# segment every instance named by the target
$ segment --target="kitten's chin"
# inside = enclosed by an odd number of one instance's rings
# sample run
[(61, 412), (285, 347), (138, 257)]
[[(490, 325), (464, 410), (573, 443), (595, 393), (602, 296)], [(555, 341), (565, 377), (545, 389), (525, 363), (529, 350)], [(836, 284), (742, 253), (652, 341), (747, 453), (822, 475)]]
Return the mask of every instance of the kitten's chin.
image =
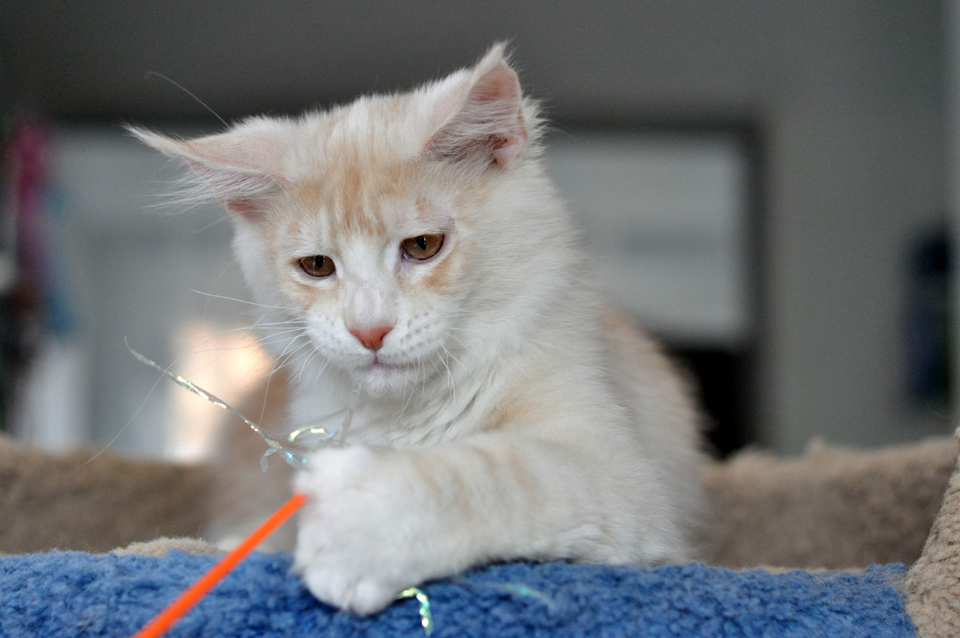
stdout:
[(364, 391), (373, 396), (386, 396), (402, 394), (406, 389), (418, 379), (417, 366), (411, 365), (387, 365), (379, 363), (375, 363), (362, 370), (363, 375), (362, 386)]

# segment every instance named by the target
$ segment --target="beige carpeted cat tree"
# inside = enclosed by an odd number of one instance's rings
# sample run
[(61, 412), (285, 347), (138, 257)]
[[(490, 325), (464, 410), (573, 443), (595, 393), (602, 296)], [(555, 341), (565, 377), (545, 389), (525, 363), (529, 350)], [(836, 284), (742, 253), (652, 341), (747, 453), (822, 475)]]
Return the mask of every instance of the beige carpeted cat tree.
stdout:
[[(958, 443), (955, 438), (937, 438), (913, 445), (866, 452), (813, 445), (800, 459), (782, 460), (753, 450), (708, 467), (703, 481), (714, 516), (704, 529), (702, 547), (703, 562), (735, 568), (763, 565), (774, 568), (829, 569), (856, 569), (875, 563), (914, 564), (901, 584), (907, 610), (922, 638), (960, 636), (960, 470), (957, 466)], [(0, 436), (0, 553), (41, 552), (52, 548), (102, 552), (140, 542), (155, 541), (130, 547), (132, 551), (162, 553), (174, 547), (189, 552), (206, 551), (210, 547), (194, 540), (210, 515), (216, 490), (212, 468), (127, 460), (105, 453), (92, 461), (88, 450), (60, 456), (41, 452)]]

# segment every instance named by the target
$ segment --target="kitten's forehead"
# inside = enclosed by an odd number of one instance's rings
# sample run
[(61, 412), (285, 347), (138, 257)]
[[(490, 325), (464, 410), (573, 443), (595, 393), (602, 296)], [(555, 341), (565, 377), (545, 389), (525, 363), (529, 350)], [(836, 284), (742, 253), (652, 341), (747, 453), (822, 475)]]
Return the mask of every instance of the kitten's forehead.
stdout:
[(340, 163), (344, 159), (363, 164), (379, 163), (386, 164), (418, 157), (422, 152), (430, 127), (432, 106), (410, 94), (393, 96), (373, 96), (361, 98), (346, 106), (305, 117), (299, 122), (302, 138), (312, 146), (301, 159), (311, 157), (321, 166)]
[(335, 161), (328, 161), (323, 170), (292, 185), (290, 192), (291, 207), (298, 227), (312, 235), (317, 234), (334, 243), (353, 236), (374, 236), (386, 239), (399, 235), (441, 230), (448, 223), (450, 214), (449, 193), (431, 176), (431, 168), (418, 161), (383, 161), (379, 158), (354, 154), (343, 154)]
[(449, 166), (423, 158), (423, 151), (430, 128), (428, 111), (416, 94), (378, 96), (361, 99), (348, 106), (302, 119), (298, 124), (300, 176), (288, 188), (288, 200), (295, 215), (312, 228), (322, 227), (322, 236), (333, 243), (342, 237), (360, 235), (384, 237), (398, 234), (442, 231), (449, 223), (454, 202), (466, 192), (483, 187)]

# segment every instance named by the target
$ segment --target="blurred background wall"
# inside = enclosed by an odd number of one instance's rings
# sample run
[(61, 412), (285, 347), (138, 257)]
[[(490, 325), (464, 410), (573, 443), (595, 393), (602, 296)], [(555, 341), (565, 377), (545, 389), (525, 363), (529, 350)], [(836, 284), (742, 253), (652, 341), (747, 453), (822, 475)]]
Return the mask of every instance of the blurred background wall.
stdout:
[[(181, 0), (106, 0), (94, 3), (7, 0), (0, 4), (0, 104), (7, 113), (39, 113), (72, 144), (93, 126), (114, 130), (122, 122), (215, 130), (217, 119), (183, 92), (146, 73), (158, 72), (185, 86), (227, 119), (258, 113), (285, 114), (347, 100), (361, 93), (402, 89), (472, 63), (494, 41), (508, 38), (527, 90), (542, 100), (559, 133), (604, 132), (734, 136), (744, 158), (744, 285), (748, 288), (747, 336), (727, 348), (733, 360), (720, 375), (736, 376), (736, 386), (719, 392), (737, 394), (737, 445), (748, 441), (793, 454), (816, 435), (831, 442), (873, 446), (952, 431), (951, 404), (936, 373), (948, 348), (939, 329), (947, 254), (944, 229), (960, 197), (956, 183), (956, 99), (956, 3), (932, 1), (807, 0), (595, 2), (309, 2), (188, 2)], [(103, 335), (134, 329), (110, 323), (109, 297), (95, 299), (75, 285), (78, 306), (97, 305), (85, 315)], [(140, 398), (117, 390), (117, 419), (134, 412)], [(176, 255), (150, 257), (166, 270), (176, 269)], [(89, 369), (81, 358), (73, 363), (79, 376)], [(68, 223), (58, 242), (71, 240)], [(698, 349), (678, 342), (677, 351)], [(93, 234), (101, 239), (112, 223)]]

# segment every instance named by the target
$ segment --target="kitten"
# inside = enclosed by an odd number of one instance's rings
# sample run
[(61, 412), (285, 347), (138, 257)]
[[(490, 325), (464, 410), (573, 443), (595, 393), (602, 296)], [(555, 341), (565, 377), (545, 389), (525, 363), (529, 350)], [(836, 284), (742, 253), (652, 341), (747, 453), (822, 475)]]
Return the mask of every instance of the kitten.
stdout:
[(140, 140), (188, 164), (233, 215), (236, 258), (258, 302), (272, 307), (270, 320), (302, 329), (280, 349), (294, 356), (289, 427), (317, 422), (337, 428), (356, 377), (362, 380), (362, 392), (346, 445), (315, 451), (293, 485), (311, 498), (302, 513), (294, 562), (310, 590), (322, 601), (365, 615), (387, 606), (403, 588), (496, 560), (531, 559), (647, 565), (688, 560), (699, 499), (697, 417), (683, 385), (658, 348), (602, 303), (590, 277), (590, 256), (577, 248), (572, 224), (539, 159), (542, 125), (535, 103), (522, 95), (518, 79), (498, 44), (476, 66), (404, 94), (364, 97), (349, 105), (295, 119), (254, 117), (208, 138), (177, 140), (135, 129)]

